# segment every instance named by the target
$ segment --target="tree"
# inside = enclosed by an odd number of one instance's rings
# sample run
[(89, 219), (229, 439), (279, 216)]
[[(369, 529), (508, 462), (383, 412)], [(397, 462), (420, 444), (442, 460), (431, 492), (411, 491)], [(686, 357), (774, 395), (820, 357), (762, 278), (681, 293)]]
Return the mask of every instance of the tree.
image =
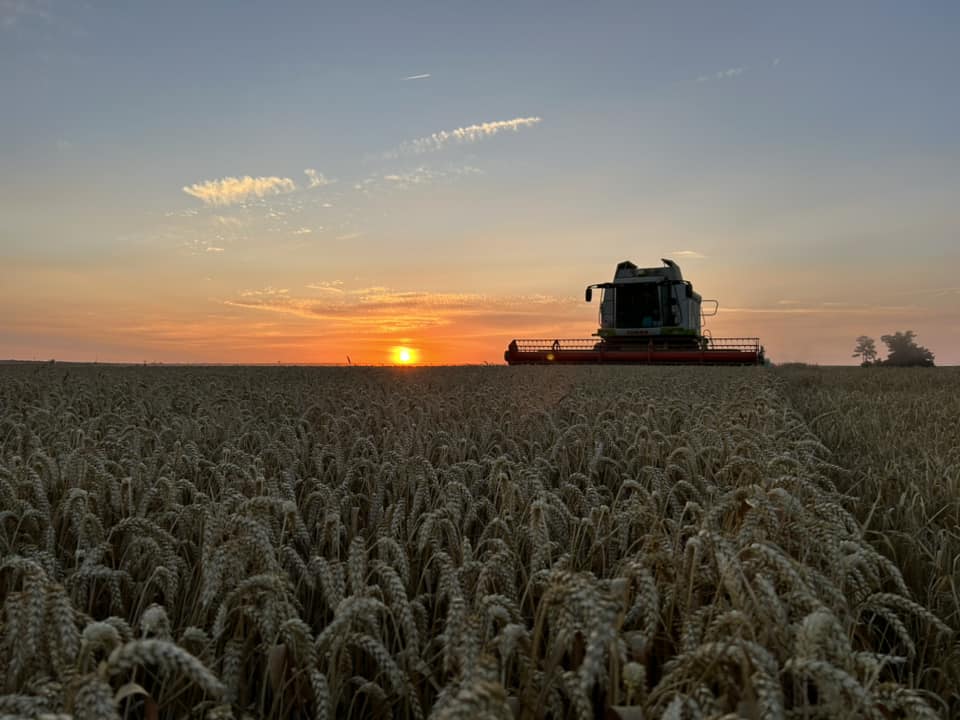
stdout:
[(925, 347), (917, 345), (914, 340), (916, 335), (913, 331), (909, 330), (903, 332), (897, 332), (893, 335), (882, 335), (881, 340), (888, 346), (888, 355), (883, 364), (894, 366), (919, 366), (932, 367), (934, 363), (934, 354)]
[(874, 339), (864, 335), (857, 337), (857, 344), (854, 350), (852, 357), (861, 357), (863, 366), (871, 365), (875, 362), (877, 355), (877, 351)]

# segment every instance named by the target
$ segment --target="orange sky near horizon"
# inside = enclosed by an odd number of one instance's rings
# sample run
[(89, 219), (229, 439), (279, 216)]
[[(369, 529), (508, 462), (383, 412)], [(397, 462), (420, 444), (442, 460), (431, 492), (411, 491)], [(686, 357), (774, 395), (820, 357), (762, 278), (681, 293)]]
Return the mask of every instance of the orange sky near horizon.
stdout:
[[(402, 290), (329, 281), (292, 288), (250, 289), (223, 295), (185, 284), (171, 288), (160, 298), (151, 297), (145, 280), (138, 295), (136, 278), (111, 277), (108, 272), (68, 273), (49, 280), (43, 299), (33, 299), (15, 282), (0, 289), (0, 301), (15, 312), (5, 322), (3, 350), (10, 358), (113, 362), (341, 364), (389, 364), (395, 362), (395, 347), (412, 348), (417, 364), (500, 363), (507, 344), (513, 338), (587, 338), (596, 330), (598, 303), (585, 304), (581, 292), (586, 284), (611, 279), (613, 262), (607, 270), (570, 278), (570, 294), (491, 294)], [(956, 290), (948, 288), (929, 294), (926, 307), (911, 301), (898, 305), (872, 306), (845, 301), (820, 302), (786, 299), (745, 307), (720, 301), (720, 313), (704, 322), (715, 337), (759, 337), (773, 362), (797, 361), (824, 364), (854, 364), (850, 356), (858, 334), (872, 334), (884, 356), (880, 335), (913, 328), (920, 342), (934, 351), (940, 364), (957, 364), (957, 345), (945, 345), (943, 328), (957, 329)], [(709, 259), (688, 259), (682, 266), (698, 291), (711, 298), (716, 282), (737, 284), (736, 278), (722, 278), (709, 270)], [(742, 288), (734, 303), (750, 296), (750, 288)], [(114, 301), (119, 294), (132, 299), (121, 304)]]

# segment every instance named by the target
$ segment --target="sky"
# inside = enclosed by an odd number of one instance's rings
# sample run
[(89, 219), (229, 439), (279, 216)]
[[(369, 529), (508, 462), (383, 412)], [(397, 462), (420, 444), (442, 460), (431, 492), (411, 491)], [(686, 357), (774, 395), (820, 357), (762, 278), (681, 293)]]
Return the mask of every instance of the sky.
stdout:
[(581, 338), (596, 332), (598, 305), (583, 302), (584, 286), (609, 280), (622, 259), (653, 267), (672, 257), (702, 296), (719, 300), (719, 313), (705, 324), (714, 336), (759, 336), (772, 360), (852, 365), (855, 340), (911, 329), (941, 364), (960, 364), (960, 8), (957, 2), (349, 2), (106, 2), (70, 0), (0, 0), (0, 358), (133, 362), (297, 363), (388, 363), (403, 346), (423, 363), (499, 363), (511, 338)]

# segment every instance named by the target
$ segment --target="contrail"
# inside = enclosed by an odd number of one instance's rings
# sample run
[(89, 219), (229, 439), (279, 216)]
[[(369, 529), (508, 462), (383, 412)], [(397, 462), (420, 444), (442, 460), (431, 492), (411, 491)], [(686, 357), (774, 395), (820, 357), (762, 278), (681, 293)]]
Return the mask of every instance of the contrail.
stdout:
[(416, 80), (430, 78), (432, 74), (428, 73), (416, 75), (409, 76), (404, 78), (404, 80)]

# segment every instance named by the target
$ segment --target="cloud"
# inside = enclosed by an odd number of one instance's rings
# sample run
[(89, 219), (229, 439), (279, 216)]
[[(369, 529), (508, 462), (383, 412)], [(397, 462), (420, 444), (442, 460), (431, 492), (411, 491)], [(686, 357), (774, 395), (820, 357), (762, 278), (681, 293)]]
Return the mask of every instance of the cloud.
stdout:
[(675, 257), (690, 259), (706, 259), (707, 256), (697, 251), (691, 250), (676, 250), (671, 253)]
[(157, 239), (165, 245), (177, 244), (183, 251), (195, 256), (206, 253), (211, 254), (225, 253), (224, 243), (230, 242), (230, 239), (216, 233), (211, 236), (210, 232), (203, 231), (195, 232), (185, 228), (172, 228), (162, 233)]
[(185, 210), (179, 211), (168, 211), (163, 213), (163, 217), (195, 217), (200, 215), (200, 210), (194, 208), (190, 208)]
[(451, 182), (464, 176), (484, 174), (479, 168), (469, 165), (457, 167), (450, 166), (442, 169), (421, 165), (413, 168), (386, 173), (377, 172), (354, 182), (353, 189), (367, 195), (371, 195), (377, 192), (404, 189), (436, 182)]
[(898, 296), (907, 295), (932, 295), (936, 297), (945, 297), (953, 295), (960, 295), (960, 287), (941, 287), (939, 288), (931, 288), (923, 289), (911, 288), (910, 290), (893, 293), (893, 294)]
[(307, 227), (301, 227), (292, 231), (292, 234), (297, 235), (303, 235), (312, 233), (312, 229)]
[(402, 155), (411, 155), (441, 150), (452, 144), (470, 144), (508, 130), (516, 132), (522, 128), (532, 127), (542, 122), (542, 118), (537, 116), (530, 117), (518, 117), (510, 120), (487, 122), (437, 132), (430, 135), (405, 142), (395, 149), (384, 154), (385, 159), (394, 159)]
[(335, 181), (325, 178), (323, 174), (312, 168), (305, 168), (304, 173), (308, 178), (309, 181), (308, 188), (314, 188), (328, 185), (333, 183)]
[(579, 298), (566, 298), (543, 295), (527, 296), (492, 296), (470, 293), (450, 293), (419, 291), (400, 291), (380, 286), (352, 289), (345, 289), (335, 282), (310, 284), (306, 287), (323, 293), (322, 297), (295, 297), (279, 291), (242, 291), (238, 297), (224, 300), (226, 306), (288, 315), (323, 323), (330, 332), (408, 332), (444, 326), (462, 328), (466, 325), (505, 325), (515, 331), (545, 321), (553, 326), (569, 324), (571, 307), (582, 304)]
[(339, 241), (345, 241), (355, 239), (360, 237), (364, 234), (361, 232), (352, 232), (343, 234), (336, 237), (335, 239)]
[(712, 80), (721, 80), (733, 78), (741, 75), (746, 71), (746, 67), (740, 66), (742, 67), (734, 67), (711, 74), (702, 75), (697, 78), (697, 82), (703, 83)]
[(268, 298), (288, 295), (290, 289), (284, 288), (277, 289), (270, 286), (264, 287), (266, 288), (255, 290), (244, 290), (239, 293), (241, 297), (248, 298)]
[(220, 215), (213, 215), (213, 222), (217, 225), (228, 228), (240, 228), (243, 224), (239, 218)]
[(893, 314), (916, 313), (924, 310), (916, 305), (873, 305), (867, 304), (859, 305), (843, 302), (825, 302), (803, 305), (797, 301), (789, 300), (781, 300), (776, 302), (780, 307), (720, 307), (721, 312), (744, 314), (767, 315), (825, 315), (848, 316), (873, 316)]
[(433, 171), (423, 167), (408, 172), (387, 174), (383, 176), (383, 179), (391, 183), (406, 184), (418, 184), (432, 180), (436, 176)]
[(287, 193), (296, 190), (296, 186), (293, 180), (289, 178), (273, 177), (258, 177), (245, 176), (241, 177), (227, 177), (217, 180), (210, 180), (183, 187), (184, 192), (199, 199), (209, 206), (226, 206), (242, 202), (252, 197), (262, 198), (267, 196)]
[(430, 73), (408, 76), (404, 78), (405, 81), (425, 79), (432, 77)]
[(405, 171), (386, 174), (381, 177), (391, 188), (405, 188), (415, 185), (426, 184), (437, 181), (470, 175), (483, 174), (481, 169), (467, 165), (462, 167), (442, 169), (443, 170), (421, 166)]
[(316, 283), (312, 283), (305, 285), (309, 289), (316, 290), (321, 292), (337, 294), (343, 294), (344, 290), (342, 289), (343, 281), (337, 280), (332, 281), (323, 281)]

